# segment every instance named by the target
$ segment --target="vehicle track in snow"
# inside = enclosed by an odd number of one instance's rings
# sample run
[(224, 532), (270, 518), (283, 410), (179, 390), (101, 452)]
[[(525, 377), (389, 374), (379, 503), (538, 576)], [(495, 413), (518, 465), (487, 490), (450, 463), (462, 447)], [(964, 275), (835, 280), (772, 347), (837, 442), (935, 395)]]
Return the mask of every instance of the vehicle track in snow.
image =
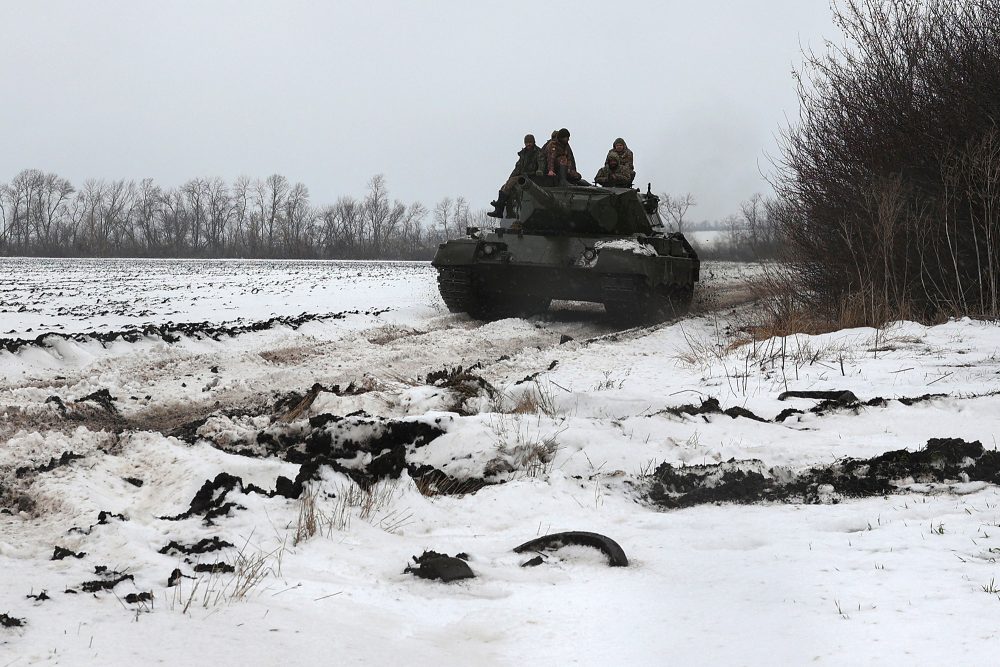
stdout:
[[(637, 339), (677, 322), (680, 318), (652, 326), (622, 328), (606, 316), (599, 305), (557, 302), (546, 316), (481, 323), (464, 315), (438, 314), (414, 324), (397, 324), (369, 313), (369, 321), (338, 329), (337, 324), (314, 323), (291, 330), (251, 331), (232, 337), (189, 339), (176, 343), (142, 342), (133, 344), (134, 349), (101, 357), (88, 364), (19, 381), (8, 379), (0, 389), (0, 411), (6, 411), (7, 421), (0, 429), (0, 441), (21, 430), (69, 432), (83, 425), (92, 430), (150, 430), (166, 432), (217, 411), (235, 411), (253, 414), (268, 414), (276, 401), (292, 392), (304, 392), (316, 382), (324, 386), (360, 384), (378, 388), (389, 394), (420, 384), (425, 374), (445, 368), (477, 366), (485, 378), (502, 383), (543, 371), (560, 356), (560, 345), (577, 346)], [(744, 279), (729, 276), (721, 280), (709, 279), (698, 291), (690, 317), (737, 306), (750, 298)], [(90, 409), (73, 410), (71, 419), (57, 409), (53, 396), (67, 404), (100, 389), (108, 389), (115, 400), (116, 414)]]

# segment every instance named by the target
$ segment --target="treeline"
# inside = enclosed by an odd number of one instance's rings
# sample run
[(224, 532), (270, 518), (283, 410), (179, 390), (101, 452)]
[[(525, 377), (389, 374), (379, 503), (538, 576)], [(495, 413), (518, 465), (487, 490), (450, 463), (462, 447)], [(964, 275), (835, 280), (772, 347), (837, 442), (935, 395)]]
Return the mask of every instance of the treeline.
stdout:
[(238, 178), (230, 184), (220, 178), (195, 178), (176, 188), (163, 188), (152, 180), (88, 180), (79, 188), (56, 174), (28, 168), (7, 183), (0, 183), (0, 255), (55, 256), (235, 257), (261, 258), (424, 259), (431, 257), (438, 243), (449, 237), (463, 234), (467, 226), (485, 226), (485, 210), (473, 211), (462, 197), (442, 199), (430, 210), (418, 202), (408, 204), (391, 198), (384, 175), (373, 176), (363, 197), (341, 196), (333, 204), (313, 205), (307, 187), (276, 174), (263, 179)]

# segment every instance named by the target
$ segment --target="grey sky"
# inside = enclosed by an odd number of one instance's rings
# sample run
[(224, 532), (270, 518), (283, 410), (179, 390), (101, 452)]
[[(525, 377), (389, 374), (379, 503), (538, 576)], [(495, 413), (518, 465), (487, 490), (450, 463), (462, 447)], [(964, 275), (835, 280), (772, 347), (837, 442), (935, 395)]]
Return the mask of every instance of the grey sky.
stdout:
[(591, 179), (616, 135), (625, 137), (636, 156), (637, 184), (652, 181), (655, 192), (694, 193), (693, 219), (718, 218), (737, 210), (739, 202), (768, 187), (760, 176), (780, 126), (798, 113), (791, 70), (801, 61), (800, 46), (821, 46), (822, 38), (835, 36), (827, 0), (660, 0), (653, 2), (476, 2), (195, 0), (94, 2), (34, 0), (0, 5), (0, 183), (26, 167), (56, 172), (78, 185), (86, 178), (152, 178), (167, 187), (196, 176), (263, 177), (276, 172), (308, 185), (314, 204), (332, 203), (339, 194), (363, 195), (370, 176), (384, 172), (392, 197), (432, 205), (443, 197), (463, 195), (477, 208), (485, 207), (507, 175), (526, 131), (543, 140), (554, 128), (568, 127), (581, 173)]

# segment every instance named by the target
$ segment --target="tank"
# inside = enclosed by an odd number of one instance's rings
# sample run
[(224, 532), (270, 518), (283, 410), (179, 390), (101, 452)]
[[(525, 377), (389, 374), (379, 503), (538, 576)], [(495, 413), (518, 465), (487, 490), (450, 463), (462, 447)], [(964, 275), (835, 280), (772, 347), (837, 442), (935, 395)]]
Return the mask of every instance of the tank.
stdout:
[(512, 316), (525, 316), (546, 311), (553, 299), (602, 303), (610, 317), (629, 324), (649, 323), (680, 315), (689, 309), (700, 266), (697, 254), (682, 234), (667, 232), (658, 213), (659, 200), (648, 187), (645, 194), (636, 189), (578, 185), (544, 186), (522, 177), (512, 198), (515, 217), (501, 218), (499, 227), (489, 232), (469, 227), (466, 237), (441, 243), (431, 263), (437, 269), (440, 294), (449, 310), (488, 320)]

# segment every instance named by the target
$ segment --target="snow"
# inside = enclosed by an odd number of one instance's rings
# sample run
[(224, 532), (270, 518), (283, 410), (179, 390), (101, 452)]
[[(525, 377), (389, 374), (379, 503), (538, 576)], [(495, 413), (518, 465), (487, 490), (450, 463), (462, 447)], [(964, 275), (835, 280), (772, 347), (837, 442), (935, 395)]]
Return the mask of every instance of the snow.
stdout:
[(612, 241), (599, 241), (594, 244), (595, 250), (599, 251), (603, 249), (613, 249), (640, 255), (651, 256), (656, 256), (657, 252), (651, 245), (639, 242), (633, 239), (619, 239)]
[[(663, 461), (676, 466), (751, 459), (792, 470), (904, 448), (915, 452), (933, 437), (962, 437), (995, 451), (1000, 422), (1000, 325), (961, 318), (932, 328), (913, 323), (755, 342), (730, 349), (723, 333), (730, 310), (710, 310), (664, 326), (621, 331), (596, 308), (564, 303), (547, 316), (482, 323), (446, 312), (437, 298), (433, 270), (424, 263), (226, 262), (0, 260), (0, 330), (9, 338), (32, 339), (41, 333), (103, 331), (168, 322), (259, 322), (275, 315), (359, 313), (216, 337), (182, 334), (177, 342), (50, 338), (0, 354), (0, 578), (0, 612), (26, 620), (21, 628), (0, 628), (0, 664), (123, 664), (148, 659), (186, 664), (383, 663), (404, 659), (413, 665), (600, 664), (993, 664), (999, 597), (993, 590), (1000, 550), (1000, 496), (995, 485), (958, 479), (941, 484), (912, 484), (887, 497), (849, 499), (830, 494), (826, 504), (711, 504), (664, 512), (643, 496), (644, 477)], [(439, 425), (443, 434), (407, 457), (460, 479), (481, 478), (489, 465), (505, 462), (504, 482), (462, 495), (424, 495), (411, 477), (379, 482), (366, 508), (348, 476), (328, 469), (312, 484), (321, 529), (296, 542), (302, 501), (234, 491), (225, 498), (242, 506), (208, 525), (198, 516), (173, 522), (162, 518), (184, 512), (202, 484), (223, 471), (268, 490), (300, 468), (282, 459), (244, 457), (211, 445), (235, 446), (265, 429), (308, 431), (307, 417), (356, 413)], [(548, 553), (544, 565), (527, 568), (512, 548), (539, 535), (564, 530), (590, 530), (616, 539), (631, 560), (627, 568), (610, 568), (597, 550), (575, 546)], [(424, 550), (467, 554), (476, 579), (448, 584), (414, 578), (402, 569)], [(777, 399), (788, 390), (852, 390), (862, 402), (881, 396), (886, 404), (814, 414), (815, 399)], [(278, 423), (275, 401), (316, 384), (360, 387), (364, 393), (321, 393), (297, 421)], [(463, 395), (423, 380), (431, 371), (477, 365), (475, 373), (497, 390)], [(790, 406), (805, 411), (780, 422), (666, 412), (710, 397), (770, 420)], [(221, 562), (261, 568), (262, 577), (239, 596), (233, 574), (195, 573), (193, 564)], [(706, 262), (700, 291), (729, 286), (751, 268)], [(158, 552), (172, 540), (186, 545), (214, 536), (236, 546), (193, 556)], [(98, 564), (134, 576), (110, 591), (82, 592)], [(194, 445), (165, 433), (212, 412)], [(17, 467), (38, 467), (70, 450), (83, 457), (45, 472), (16, 475)], [(114, 417), (91, 402), (72, 402), (103, 388), (116, 398)], [(125, 603), (125, 594), (152, 591), (153, 603)], [(50, 561), (56, 545), (87, 555)], [(173, 568), (196, 578), (166, 587)], [(101, 510), (128, 517), (97, 523)], [(941, 395), (909, 405), (893, 399)], [(345, 434), (372, 428), (346, 421)], [(63, 416), (50, 396), (64, 400), (69, 416)], [(50, 600), (26, 598), (45, 590)]]

